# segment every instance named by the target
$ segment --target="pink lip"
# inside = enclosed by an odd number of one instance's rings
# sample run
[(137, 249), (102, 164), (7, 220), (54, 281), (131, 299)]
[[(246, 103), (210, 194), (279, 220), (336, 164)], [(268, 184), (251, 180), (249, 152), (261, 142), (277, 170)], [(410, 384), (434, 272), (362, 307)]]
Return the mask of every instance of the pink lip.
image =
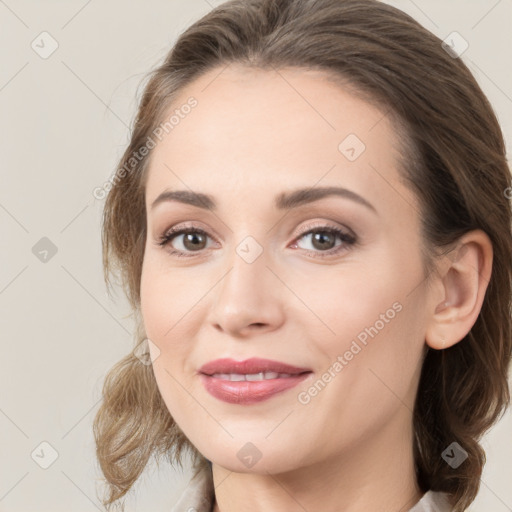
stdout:
[[(296, 367), (283, 363), (266, 359), (253, 358), (240, 362), (231, 359), (217, 359), (202, 366), (199, 371), (201, 380), (207, 391), (216, 398), (229, 403), (247, 405), (268, 399), (276, 394), (292, 388), (305, 379), (312, 373), (309, 369)], [(257, 381), (231, 381), (211, 376), (216, 373), (256, 374), (254, 373), (267, 372), (285, 373), (293, 376)]]
[(292, 374), (298, 374), (311, 371), (310, 369), (293, 366), (282, 362), (258, 358), (251, 358), (244, 361), (238, 361), (228, 358), (214, 360), (207, 363), (200, 368), (198, 372), (208, 375), (212, 375), (215, 373), (228, 373), (253, 374), (263, 372), (272, 372)]

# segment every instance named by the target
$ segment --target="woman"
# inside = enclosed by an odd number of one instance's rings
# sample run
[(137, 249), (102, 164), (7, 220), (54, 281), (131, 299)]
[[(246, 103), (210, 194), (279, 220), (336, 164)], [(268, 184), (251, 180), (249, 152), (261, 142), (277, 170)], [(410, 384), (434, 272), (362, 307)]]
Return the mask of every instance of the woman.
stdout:
[(126, 494), (153, 455), (163, 455), (180, 465), (184, 450), (193, 454), (195, 476), (174, 509), (221, 512), (266, 510), (381, 511), (464, 511), (476, 497), (485, 457), (478, 438), (499, 419), (509, 401), (507, 374), (511, 353), (511, 182), (502, 133), (490, 104), (457, 53), (401, 11), (372, 0), (235, 0), (225, 3), (188, 28), (146, 85), (129, 145), (122, 158), (105, 205), (103, 229), (105, 278), (118, 269), (137, 318), (137, 346), (106, 377), (102, 404), (94, 423), (98, 459), (110, 489), (104, 505), (109, 506)]

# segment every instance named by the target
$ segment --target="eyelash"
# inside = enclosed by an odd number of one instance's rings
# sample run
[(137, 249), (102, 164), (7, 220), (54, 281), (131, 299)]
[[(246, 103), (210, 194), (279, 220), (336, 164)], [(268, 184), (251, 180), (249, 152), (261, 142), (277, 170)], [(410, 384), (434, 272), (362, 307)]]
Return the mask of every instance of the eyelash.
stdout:
[[(343, 244), (327, 251), (310, 251), (304, 250), (309, 254), (314, 254), (314, 257), (323, 258), (336, 255), (341, 252), (345, 251), (358, 242), (356, 237), (338, 228), (324, 225), (318, 226), (306, 226), (306, 230), (297, 237), (294, 242), (295, 243), (307, 235), (317, 232), (324, 233), (334, 234), (342, 240)], [(192, 227), (172, 228), (163, 235), (159, 237), (158, 245), (164, 247), (168, 245), (173, 239), (182, 234), (198, 233), (207, 237), (211, 236), (206, 232), (200, 228)], [(171, 255), (181, 258), (194, 257), (198, 254), (189, 254), (185, 252), (174, 249), (169, 251)], [(319, 252), (326, 255), (318, 256)]]

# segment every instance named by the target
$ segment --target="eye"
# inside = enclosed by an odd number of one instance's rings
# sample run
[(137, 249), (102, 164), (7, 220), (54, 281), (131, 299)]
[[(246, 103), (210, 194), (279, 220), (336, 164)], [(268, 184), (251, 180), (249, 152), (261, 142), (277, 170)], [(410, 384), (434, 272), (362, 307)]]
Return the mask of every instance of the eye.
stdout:
[[(355, 236), (336, 227), (324, 225), (318, 226), (308, 226), (306, 231), (301, 234), (290, 247), (294, 248), (298, 247), (297, 241), (310, 236), (310, 248), (305, 248), (306, 252), (310, 254), (314, 257), (325, 257), (335, 255), (348, 249), (358, 241)], [(174, 248), (170, 250), (171, 255), (179, 257), (193, 257), (195, 252), (199, 253), (206, 248), (207, 240), (210, 237), (207, 232), (197, 227), (189, 226), (190, 227), (172, 228), (159, 238), (158, 245), (163, 247), (169, 245)], [(175, 249), (171, 242), (182, 237), (180, 242), (181, 248)], [(336, 239), (341, 240), (341, 243), (336, 245)]]
[[(300, 240), (309, 237), (310, 239), (309, 248), (304, 249), (315, 257), (325, 257), (335, 255), (348, 249), (357, 242), (357, 238), (353, 235), (338, 228), (330, 226), (309, 226), (307, 231), (303, 232), (296, 240)], [(340, 244), (336, 245), (336, 239), (342, 240)], [(297, 241), (291, 246), (294, 248), (298, 246)], [(324, 254), (318, 254), (319, 252)]]
[(186, 257), (195, 256), (192, 254), (187, 254), (187, 252), (197, 252), (203, 250), (206, 239), (209, 237), (208, 233), (199, 228), (190, 226), (192, 227), (172, 228), (159, 238), (158, 245), (163, 246), (170, 245), (173, 240), (182, 237), (181, 246), (186, 250), (180, 249), (171, 249), (170, 253), (179, 257)]

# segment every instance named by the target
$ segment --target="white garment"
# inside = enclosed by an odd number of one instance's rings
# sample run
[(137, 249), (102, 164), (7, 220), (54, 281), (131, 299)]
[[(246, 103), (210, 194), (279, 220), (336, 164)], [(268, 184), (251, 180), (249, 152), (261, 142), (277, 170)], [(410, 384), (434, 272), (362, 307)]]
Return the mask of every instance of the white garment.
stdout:
[[(191, 479), (187, 487), (171, 510), (171, 512), (212, 512), (214, 501), (214, 488), (211, 470), (202, 470), (195, 479)], [(448, 501), (445, 493), (428, 491), (423, 496), (417, 504), (407, 512), (451, 512), (452, 509)]]

